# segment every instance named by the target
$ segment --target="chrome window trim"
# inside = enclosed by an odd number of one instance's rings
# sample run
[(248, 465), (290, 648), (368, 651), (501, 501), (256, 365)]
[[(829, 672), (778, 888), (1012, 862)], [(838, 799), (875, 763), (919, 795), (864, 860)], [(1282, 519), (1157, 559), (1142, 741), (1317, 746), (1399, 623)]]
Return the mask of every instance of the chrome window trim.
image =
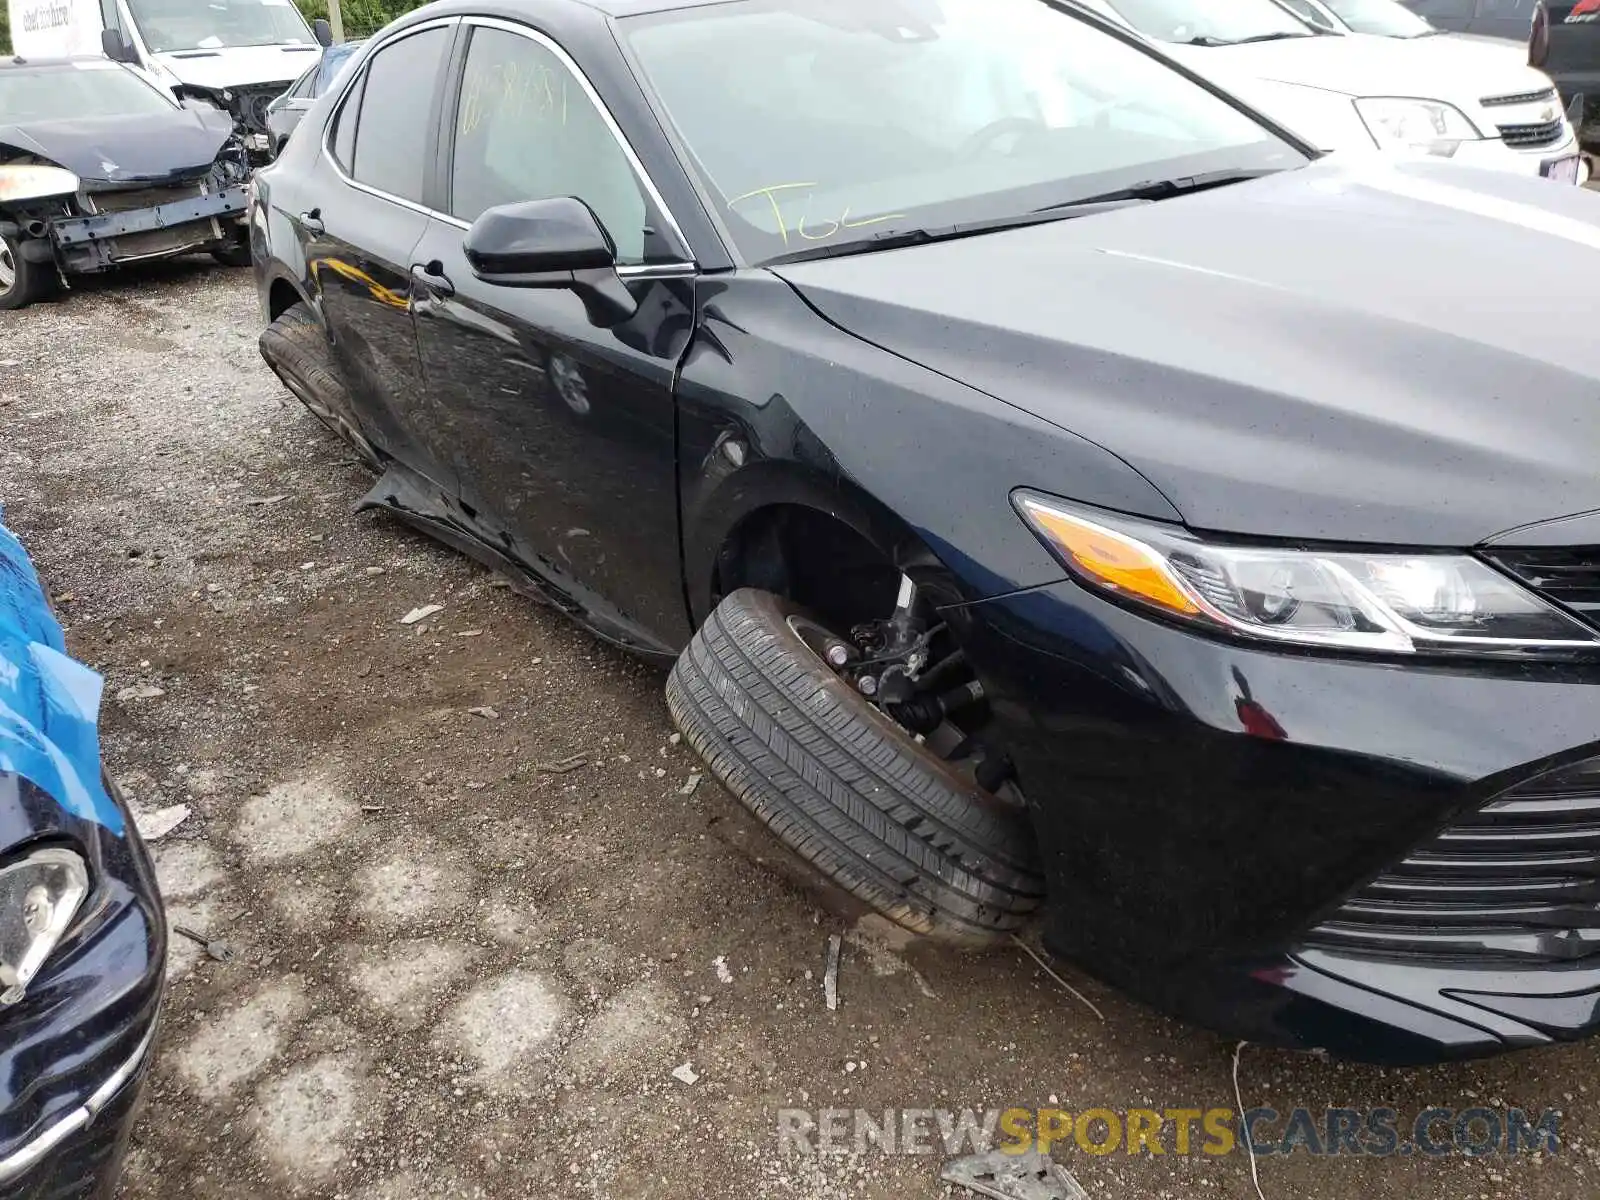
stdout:
[(434, 29), (454, 27), (460, 23), (461, 17), (451, 16), (423, 22), (405, 29), (370, 49), (363, 57), (358, 70), (350, 72), (335, 100), (333, 115), (325, 125), (321, 143), (321, 153), (341, 181), (349, 187), (424, 215), (435, 215), (433, 211), (421, 203), (404, 198), (360, 182), (350, 175), (332, 152), (331, 139), (352, 91), (359, 82), (364, 82), (370, 63), (379, 53), (409, 36)]
[[(667, 225), (679, 252), (688, 255), (692, 249), (678, 222), (604, 101), (575, 61), (557, 43), (533, 28), (498, 18), (483, 16), (450, 16), (411, 26), (371, 48), (363, 57), (358, 70), (350, 72), (335, 101), (333, 117), (325, 124), (320, 151), (338, 178), (347, 186), (467, 231), (472, 225), (454, 216), (354, 180), (331, 151), (331, 139), (352, 90), (364, 79), (372, 59), (386, 48), (413, 34), (460, 24), (491, 28), (529, 39), (549, 51), (575, 79), (618, 144), (636, 178)], [(681, 261), (617, 266), (617, 274), (623, 278), (674, 278), (697, 273), (698, 267), (690, 256)]]

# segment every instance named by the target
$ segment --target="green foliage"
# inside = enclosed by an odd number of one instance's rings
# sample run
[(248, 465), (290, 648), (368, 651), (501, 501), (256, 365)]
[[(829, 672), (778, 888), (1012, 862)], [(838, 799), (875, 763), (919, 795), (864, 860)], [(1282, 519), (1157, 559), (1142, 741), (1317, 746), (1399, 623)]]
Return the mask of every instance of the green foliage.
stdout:
[(0, 0), (0, 57), (5, 57), (11, 55), (11, 48), (9, 28), (9, 5)]
[[(369, 36), (393, 20), (419, 6), (424, 0), (343, 0), (341, 7), (346, 40)], [(308, 22), (328, 16), (327, 0), (295, 0)]]

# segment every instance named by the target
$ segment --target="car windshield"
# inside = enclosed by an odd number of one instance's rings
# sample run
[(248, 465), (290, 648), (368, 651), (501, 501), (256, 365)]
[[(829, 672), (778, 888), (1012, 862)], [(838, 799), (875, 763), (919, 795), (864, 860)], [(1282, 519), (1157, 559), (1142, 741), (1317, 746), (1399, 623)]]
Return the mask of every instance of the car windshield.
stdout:
[(312, 34), (290, 0), (128, 0), (130, 12), (147, 47), (153, 52), (172, 52), (286, 44), (313, 45)]
[(120, 116), (172, 111), (175, 106), (161, 92), (120, 67), (59, 67), (30, 71), (15, 69), (0, 70), (0, 125), (29, 122)]
[(1392, 0), (1322, 0), (1323, 4), (1354, 32), (1396, 38), (1413, 38), (1433, 35), (1442, 32), (1423, 17)]
[(813, 248), (879, 240), (898, 232), (1015, 217), (1138, 184), (1219, 171), (1262, 172), (1303, 165), (1304, 156), (1245, 114), (1137, 46), (1039, 0), (735, 0), (729, 3), (635, 17), (624, 24), (634, 56), (743, 255), (754, 263)]
[(1274, 0), (1109, 0), (1109, 5), (1134, 28), (1147, 36), (1169, 43), (1217, 46), (1259, 41), (1318, 36), (1318, 32)]

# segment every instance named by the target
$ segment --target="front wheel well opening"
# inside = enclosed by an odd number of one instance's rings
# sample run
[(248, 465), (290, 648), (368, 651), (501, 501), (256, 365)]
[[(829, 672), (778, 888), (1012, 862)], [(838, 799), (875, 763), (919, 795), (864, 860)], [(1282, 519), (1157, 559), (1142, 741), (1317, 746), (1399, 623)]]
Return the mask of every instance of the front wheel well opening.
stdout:
[(301, 298), (297, 290), (285, 280), (280, 279), (273, 282), (269, 291), (269, 320), (275, 320), (295, 304), (301, 302)]
[[(714, 601), (744, 586), (782, 596), (813, 615), (829, 634), (857, 647), (852, 661), (833, 664), (887, 716), (927, 742), (929, 748), (973, 775), (981, 787), (1009, 807), (1022, 806), (1010, 756), (992, 738), (993, 711), (962, 644), (963, 622), (944, 606), (956, 595), (952, 581), (920, 543), (906, 533), (889, 546), (864, 531), (844, 519), (814, 508), (791, 504), (760, 510), (735, 529), (719, 555)], [(901, 625), (896, 614), (905, 575), (915, 581), (914, 602)]]
[(861, 622), (880, 618), (893, 609), (901, 575), (890, 554), (850, 524), (830, 514), (800, 505), (781, 505), (760, 510), (743, 521), (725, 541), (716, 563), (715, 600), (742, 587), (753, 587), (792, 599), (838, 629), (846, 630)]

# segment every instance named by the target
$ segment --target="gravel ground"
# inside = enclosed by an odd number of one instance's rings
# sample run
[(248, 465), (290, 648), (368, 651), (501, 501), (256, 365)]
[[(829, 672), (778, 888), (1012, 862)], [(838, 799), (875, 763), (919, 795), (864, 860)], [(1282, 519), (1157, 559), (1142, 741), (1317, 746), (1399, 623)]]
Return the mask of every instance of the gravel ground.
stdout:
[[(1232, 1045), (1159, 1016), (1069, 972), (1105, 1015), (1103, 1023), (1016, 949), (974, 958), (892, 943), (839, 923), (779, 869), (773, 846), (713, 782), (683, 794), (696, 762), (669, 738), (661, 677), (503, 589), (480, 568), (380, 517), (350, 511), (368, 481), (343, 448), (289, 398), (257, 358), (258, 318), (248, 276), (188, 262), (88, 285), (63, 301), (0, 317), (0, 497), (62, 609), (74, 652), (106, 674), (105, 755), (137, 806), (192, 805), (194, 815), (154, 847), (172, 919), (232, 942), (239, 954), (225, 964), (175, 940), (163, 1037), (122, 1191), (128, 1198), (407, 1197), (922, 1198), (950, 1195), (932, 1156), (779, 1154), (779, 1108), (1233, 1108)], [(1593, 1197), (1600, 1166), (1596, 1049), (1580, 1046), (1430, 1070), (1376, 1070), (1248, 1047), (1239, 1077), (1246, 1106), (1391, 1106), (1408, 1118), (1425, 1106), (1562, 1108), (1562, 1146), (1538, 1157), (1272, 1158), (1259, 1166), (1265, 1197)], [(1071, 1148), (1064, 1157), (1092, 1197), (1255, 1197), (1246, 1156), (1087, 1154)], [(828, 934), (846, 935), (837, 1012), (826, 1010), (821, 984)], [(427, 603), (444, 609), (412, 627), (399, 618)], [(581, 754), (586, 764), (563, 774), (539, 769)]]

